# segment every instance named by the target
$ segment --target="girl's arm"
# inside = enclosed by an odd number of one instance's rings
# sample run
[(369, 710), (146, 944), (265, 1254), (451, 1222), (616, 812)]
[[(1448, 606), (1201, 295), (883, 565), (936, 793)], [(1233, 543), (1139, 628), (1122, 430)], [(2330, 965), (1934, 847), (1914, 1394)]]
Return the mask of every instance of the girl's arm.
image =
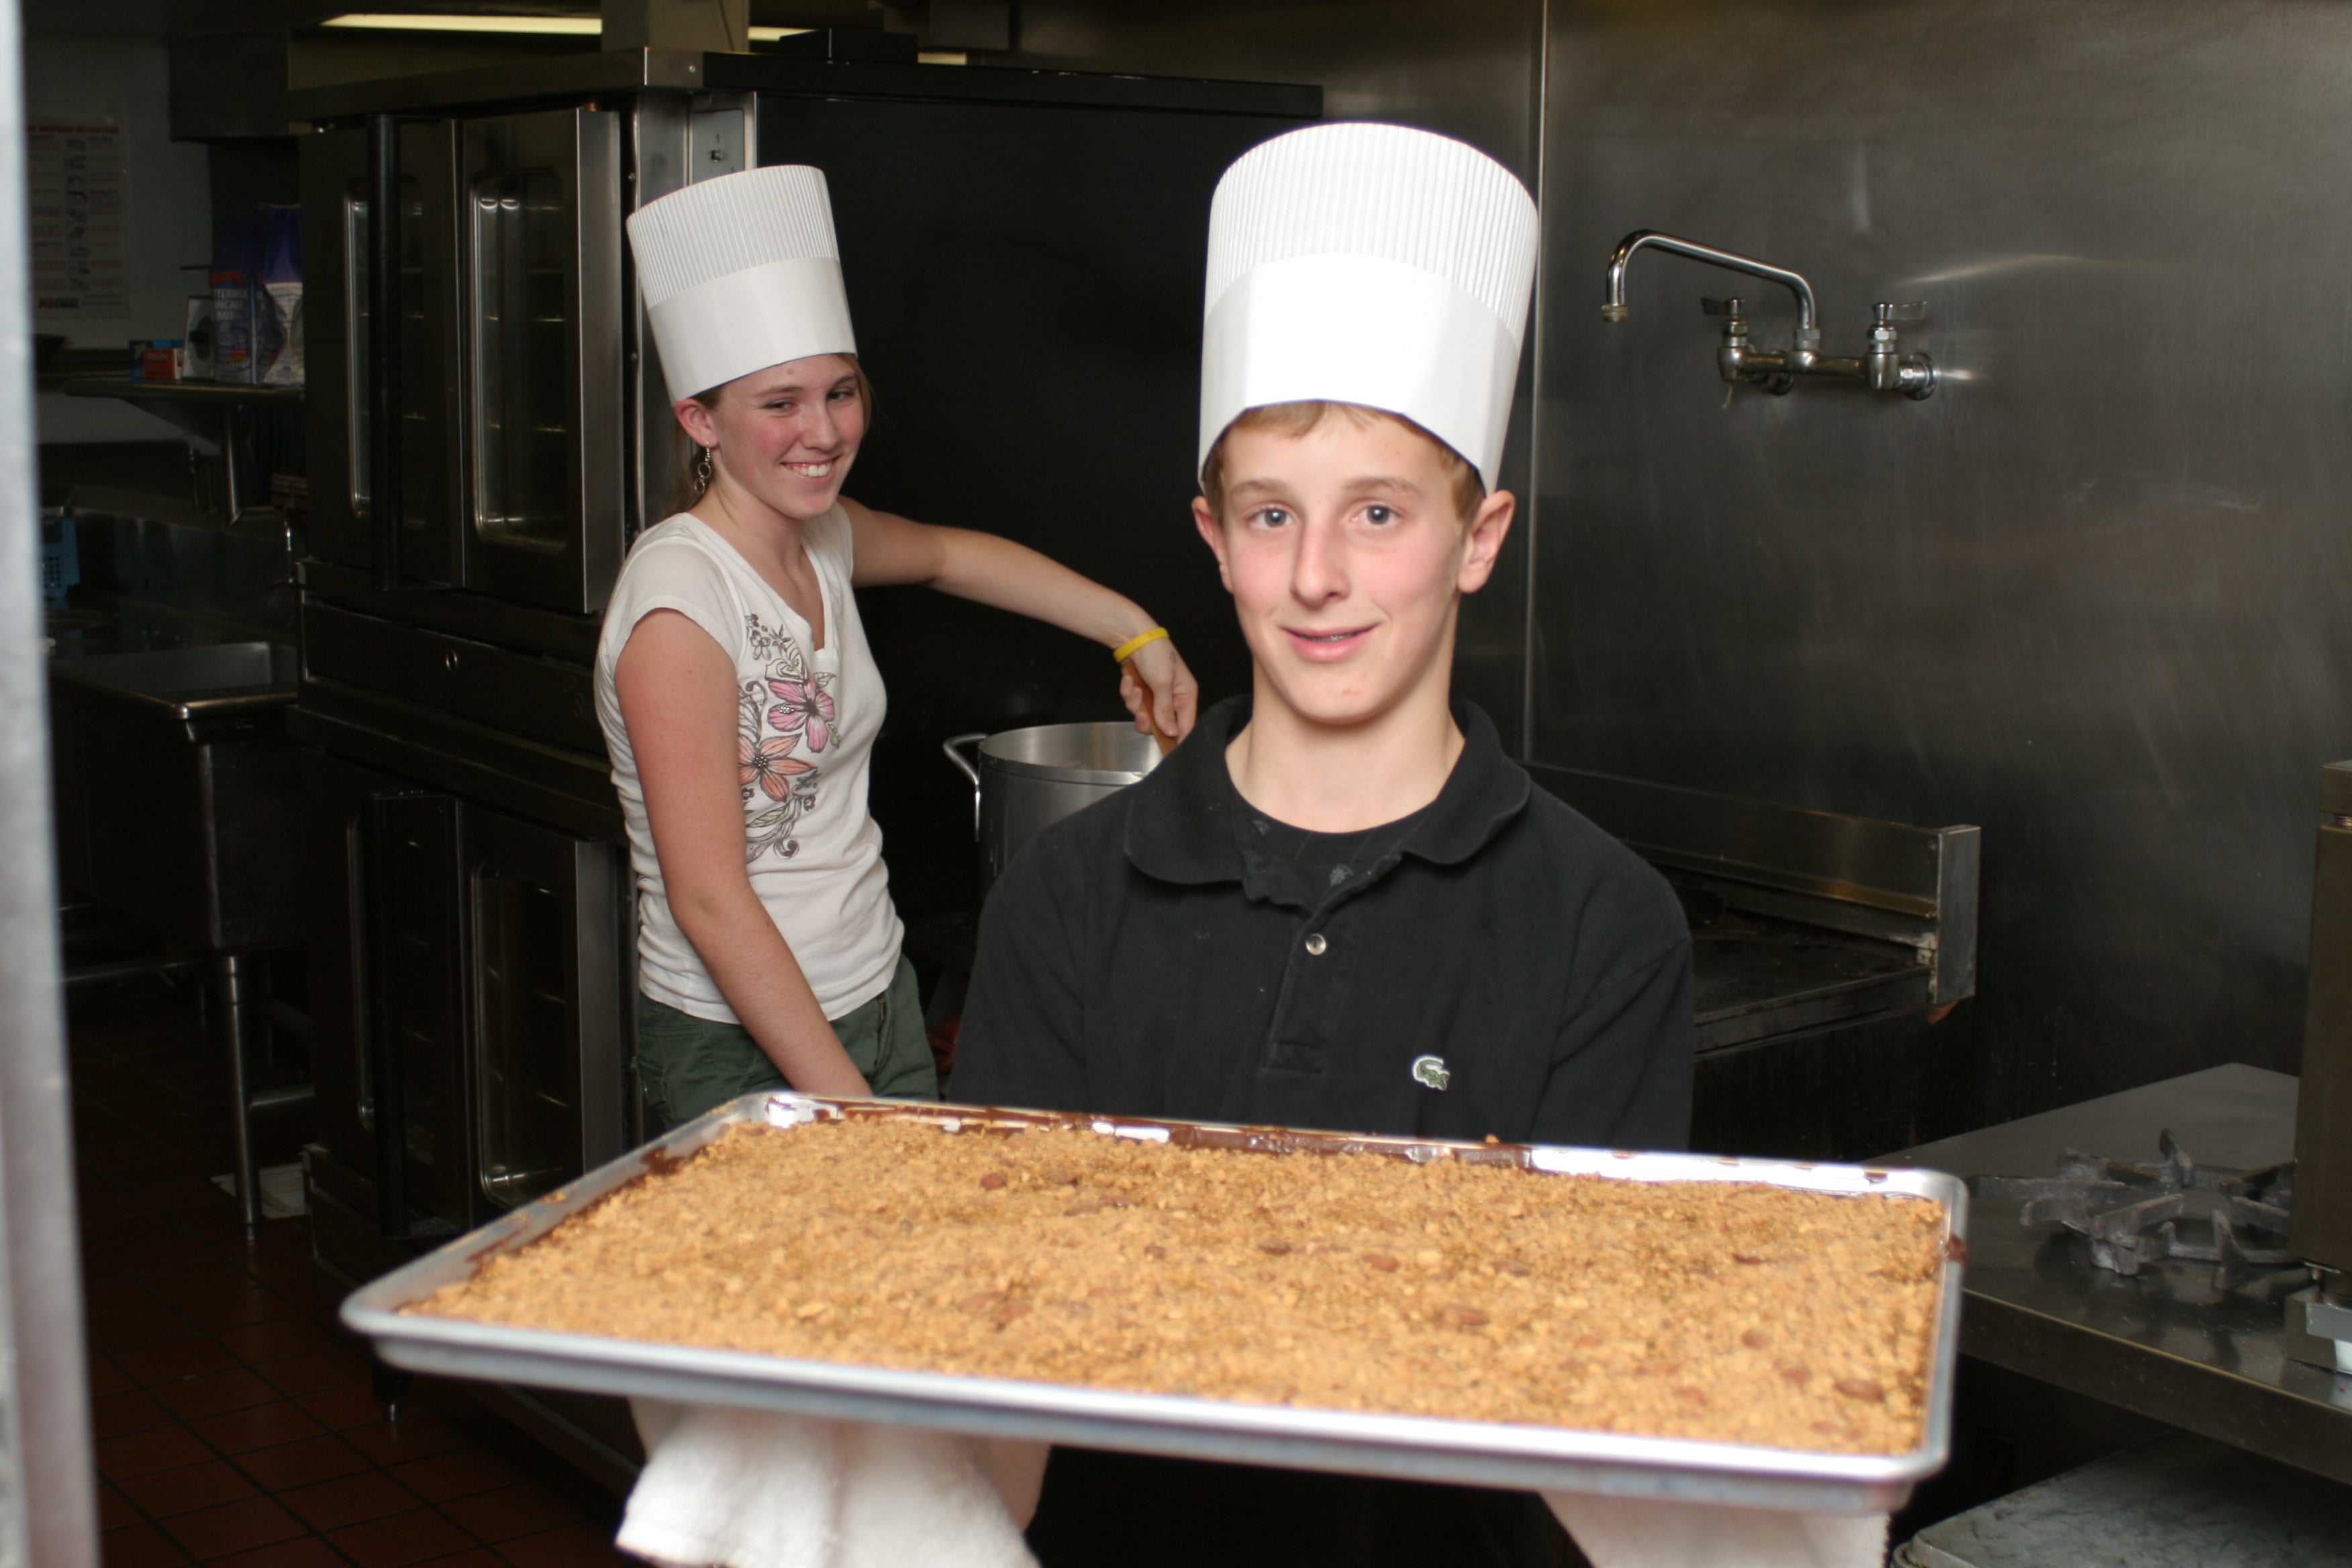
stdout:
[[(855, 585), (919, 584), (1032, 617), (1114, 649), (1157, 623), (1131, 600), (1023, 545), (992, 534), (919, 523), (842, 499), (855, 528)], [(1142, 727), (1181, 739), (1195, 723), (1198, 686), (1170, 639), (1160, 638), (1139, 650), (1132, 661), (1152, 690), (1153, 710), (1147, 718), (1129, 681), (1122, 680), (1122, 696)]]
[(738, 698), (733, 664), (708, 633), (676, 610), (656, 610), (638, 621), (616, 663), (615, 689), (636, 764), (667, 895), (674, 916), (733, 1012), (794, 1089), (826, 1096), (868, 1097), (872, 1090), (841, 1046), (786, 942), (752, 889), (746, 867), (744, 822), (739, 771)]

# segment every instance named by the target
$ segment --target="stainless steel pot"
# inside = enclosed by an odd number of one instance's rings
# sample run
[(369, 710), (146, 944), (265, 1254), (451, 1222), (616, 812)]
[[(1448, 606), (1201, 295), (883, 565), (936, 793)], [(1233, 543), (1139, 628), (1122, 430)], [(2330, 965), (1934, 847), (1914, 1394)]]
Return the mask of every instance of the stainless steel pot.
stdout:
[[(942, 744), (944, 753), (973, 784), (976, 832), (981, 848), (982, 891), (985, 892), (1022, 847), (1050, 825), (1139, 780), (1159, 763), (1160, 754), (1153, 738), (1119, 721), (1035, 726), (991, 735), (978, 732), (954, 736)], [(966, 747), (975, 747), (976, 763), (963, 753)]]

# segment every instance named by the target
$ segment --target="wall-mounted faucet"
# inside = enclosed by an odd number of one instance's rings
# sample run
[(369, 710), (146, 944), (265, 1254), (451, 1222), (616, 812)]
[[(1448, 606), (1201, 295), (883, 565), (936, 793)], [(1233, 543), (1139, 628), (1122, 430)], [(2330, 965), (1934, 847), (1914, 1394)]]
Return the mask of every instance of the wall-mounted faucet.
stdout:
[(1790, 391), (1800, 377), (1818, 376), (1858, 381), (1878, 392), (1898, 392), (1916, 400), (1931, 395), (1937, 381), (1933, 361), (1924, 353), (1897, 352), (1897, 328), (1925, 320), (1924, 303), (1876, 303), (1868, 353), (1856, 358), (1822, 355), (1814, 294), (1804, 276), (1766, 261), (1646, 229), (1629, 235), (1613, 252), (1609, 263), (1602, 315), (1605, 321), (1618, 323), (1627, 319), (1626, 274), (1633, 256), (1644, 247), (1665, 251), (1786, 286), (1795, 297), (1799, 319), (1792, 346), (1780, 353), (1750, 347), (1745, 302), (1738, 298), (1702, 300), (1705, 311), (1726, 318), (1717, 357), (1722, 379), (1735, 385), (1746, 381), (1777, 395)]

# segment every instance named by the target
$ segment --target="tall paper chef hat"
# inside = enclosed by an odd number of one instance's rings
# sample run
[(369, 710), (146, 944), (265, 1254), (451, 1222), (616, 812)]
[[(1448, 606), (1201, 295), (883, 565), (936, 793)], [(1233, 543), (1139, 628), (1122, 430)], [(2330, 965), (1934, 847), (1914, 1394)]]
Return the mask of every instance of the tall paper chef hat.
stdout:
[(1250, 407), (1311, 399), (1344, 402), (1389, 411), (1418, 423), (1472, 463), (1491, 492), (1502, 454), (1536, 261), (1538, 213), (1518, 179), (1490, 157), (1461, 142), (1423, 131), (1375, 123), (1335, 123), (1285, 133), (1244, 153), (1223, 175), (1213, 198), (1207, 268), (1199, 449), (1201, 462), (1228, 425)]
[(707, 179), (658, 199), (628, 217), (627, 229), (667, 385), (674, 399), (682, 399), (769, 366), (815, 354), (856, 352), (824, 175), (814, 167), (780, 164)]

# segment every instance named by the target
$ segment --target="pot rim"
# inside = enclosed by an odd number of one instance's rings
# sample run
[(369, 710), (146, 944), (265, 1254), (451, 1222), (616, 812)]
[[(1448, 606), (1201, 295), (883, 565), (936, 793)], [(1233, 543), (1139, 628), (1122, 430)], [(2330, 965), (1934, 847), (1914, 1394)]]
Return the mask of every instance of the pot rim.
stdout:
[(1133, 735), (1144, 739), (1126, 722), (1107, 721), (1031, 726), (992, 733), (978, 749), (982, 773), (993, 770), (1010, 776), (1052, 782), (1095, 784), (1125, 785), (1140, 781), (1160, 761), (1155, 751), (1149, 763), (1141, 769), (1103, 768), (1045, 763), (1007, 756), (993, 749), (999, 742), (1013, 736), (1053, 734), (1058, 732), (1099, 732), (1107, 730), (1117, 735)]

